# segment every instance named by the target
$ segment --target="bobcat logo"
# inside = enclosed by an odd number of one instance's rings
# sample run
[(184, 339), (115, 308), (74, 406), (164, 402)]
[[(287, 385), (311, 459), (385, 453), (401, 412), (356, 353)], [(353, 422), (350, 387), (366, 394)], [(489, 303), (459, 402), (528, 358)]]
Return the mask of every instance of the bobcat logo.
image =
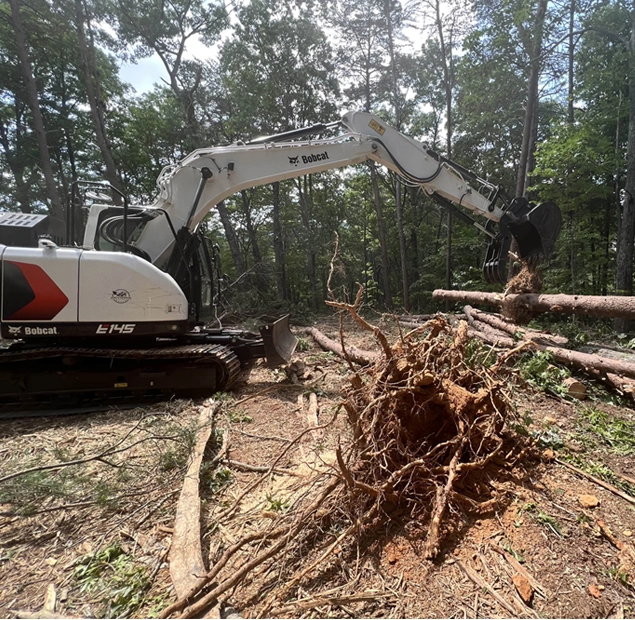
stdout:
[(289, 162), (290, 164), (294, 164), (297, 168), (299, 157), (299, 156), (292, 157), (288, 156)]
[(8, 330), (10, 335), (17, 335), (21, 334), (22, 328), (22, 326), (8, 326)]
[(118, 289), (113, 291), (112, 292), (111, 299), (115, 302), (119, 304), (123, 304), (128, 302), (131, 298), (130, 294), (127, 290), (123, 289)]

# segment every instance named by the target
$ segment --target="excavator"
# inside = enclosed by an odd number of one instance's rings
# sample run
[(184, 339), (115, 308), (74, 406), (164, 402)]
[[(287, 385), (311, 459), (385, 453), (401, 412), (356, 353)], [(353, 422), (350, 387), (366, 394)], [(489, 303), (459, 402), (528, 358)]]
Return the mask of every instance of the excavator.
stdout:
[[(6, 235), (0, 235), (1, 287), (0, 335), (9, 346), (0, 349), (0, 402), (11, 408), (54, 403), (60, 407), (150, 395), (161, 396), (184, 393), (204, 394), (227, 389), (244, 368), (263, 356), (270, 365), (288, 362), (296, 345), (287, 316), (261, 328), (260, 334), (209, 326), (220, 287), (218, 250), (201, 231), (201, 222), (219, 202), (244, 189), (373, 160), (397, 174), (405, 184), (417, 187), (443, 207), (479, 229), (490, 239), (483, 269), (487, 281), (505, 283), (510, 255), (531, 262), (551, 255), (561, 227), (561, 212), (553, 202), (534, 205), (523, 197), (509, 198), (502, 189), (391, 127), (378, 116), (360, 111), (348, 113), (337, 123), (315, 125), (243, 143), (196, 150), (175, 165), (164, 169), (158, 179), (159, 194), (152, 205), (133, 205), (127, 196), (107, 184), (96, 182), (76, 183), (67, 218), (67, 242), (61, 246), (44, 236), (32, 247), (6, 242)], [(79, 194), (89, 201), (82, 240), (75, 240)], [(16, 238), (27, 238), (29, 224), (12, 223)], [(336, 137), (315, 139), (310, 136), (341, 127)]]

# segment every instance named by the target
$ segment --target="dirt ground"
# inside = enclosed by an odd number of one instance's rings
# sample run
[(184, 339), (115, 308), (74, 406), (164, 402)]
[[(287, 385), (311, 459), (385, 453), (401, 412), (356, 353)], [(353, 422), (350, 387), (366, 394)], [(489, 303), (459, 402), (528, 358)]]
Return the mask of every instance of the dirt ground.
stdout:
[[(620, 549), (635, 539), (635, 505), (566, 466), (565, 462), (635, 497), (635, 412), (633, 406), (595, 389), (586, 401), (569, 400), (514, 385), (513, 397), (518, 416), (515, 432), (535, 437), (543, 458), (522, 461), (489, 481), (504, 498), (496, 512), (479, 515), (452, 514), (452, 527), (444, 532), (441, 555), (433, 562), (422, 560), (420, 539), (424, 523), (394, 521), (372, 539), (361, 541), (353, 554), (349, 549), (335, 550), (326, 569), (297, 591), (293, 603), (272, 608), (272, 615), (284, 617), (524, 617), (619, 618), (635, 616), (635, 575)], [(51, 418), (44, 417), (2, 422), (0, 450), (0, 617), (29, 617), (24, 612), (82, 617), (154, 617), (175, 599), (167, 565), (176, 505), (203, 401), (175, 401), (137, 409)], [(212, 441), (211, 454), (218, 452), (223, 433), (229, 454), (221, 467), (203, 469), (201, 482), (203, 549), (209, 569), (227, 546), (252, 529), (290, 508), (317, 472), (333, 468), (335, 447), (351, 438), (343, 414), (323, 429), (310, 430), (316, 423), (309, 404), (317, 397), (317, 424), (324, 425), (335, 416), (349, 372), (344, 362), (304, 337), (296, 357), (305, 367), (294, 375), (257, 365), (231, 393), (216, 396), (224, 402), (216, 420), (216, 444)], [(226, 593), (220, 612), (253, 618), (263, 597), (284, 587), (283, 558)], [(347, 326), (350, 342), (362, 349), (377, 349), (372, 335)], [(242, 494), (257, 481), (275, 461), (276, 472), (243, 498)], [(338, 335), (335, 319), (321, 322), (317, 327), (332, 338)], [(524, 602), (520, 590), (529, 582), (532, 597)], [(246, 550), (235, 562), (246, 562), (255, 552)]]

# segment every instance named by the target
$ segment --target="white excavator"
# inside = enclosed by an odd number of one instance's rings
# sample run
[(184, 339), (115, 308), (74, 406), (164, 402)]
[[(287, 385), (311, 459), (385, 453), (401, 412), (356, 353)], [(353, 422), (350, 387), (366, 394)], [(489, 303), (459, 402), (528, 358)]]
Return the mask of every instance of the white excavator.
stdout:
[[(77, 199), (72, 199), (67, 220), (68, 241), (63, 248), (45, 237), (37, 240), (37, 247), (19, 247), (0, 235), (1, 285), (1, 337), (13, 343), (0, 351), (0, 401), (15, 407), (35, 402), (80, 403), (113, 398), (136, 398), (141, 394), (163, 396), (176, 393), (208, 393), (228, 388), (242, 368), (263, 356), (271, 365), (289, 361), (296, 345), (286, 317), (262, 328), (260, 335), (218, 327), (205, 327), (213, 317), (214, 301), (219, 289), (218, 251), (199, 230), (200, 223), (220, 201), (244, 189), (372, 160), (395, 172), (407, 184), (417, 186), (442, 206), (478, 228), (490, 239), (483, 271), (488, 282), (505, 282), (512, 241), (514, 256), (533, 262), (552, 253), (561, 225), (560, 210), (552, 202), (535, 206), (522, 197), (510, 200), (501, 189), (387, 125), (381, 118), (364, 112), (350, 112), (337, 123), (304, 128), (244, 143), (197, 150), (160, 174), (158, 198), (149, 206), (131, 205), (129, 199), (107, 184), (90, 182), (76, 184), (92, 200), (81, 243), (74, 242)], [(327, 140), (306, 138), (339, 125), (347, 131)], [(104, 188), (119, 193), (123, 204), (112, 204)], [(20, 234), (19, 221), (11, 229)], [(471, 215), (481, 216), (481, 224)]]

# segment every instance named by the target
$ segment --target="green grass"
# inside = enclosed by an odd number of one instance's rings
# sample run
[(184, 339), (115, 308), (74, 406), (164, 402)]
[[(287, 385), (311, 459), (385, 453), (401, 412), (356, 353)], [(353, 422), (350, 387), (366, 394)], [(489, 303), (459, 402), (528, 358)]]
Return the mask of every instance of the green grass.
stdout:
[(227, 414), (228, 417), (231, 423), (251, 423), (253, 420), (253, 418), (245, 412), (238, 409), (230, 409)]
[(284, 512), (288, 507), (288, 501), (275, 497), (268, 492), (266, 496), (267, 505), (267, 509), (272, 512)]
[(310, 341), (302, 337), (298, 337), (297, 339), (296, 352), (305, 352), (311, 349), (312, 347)]
[(558, 536), (563, 538), (565, 535), (561, 524), (553, 517), (539, 508), (535, 503), (526, 503), (519, 510), (519, 512), (525, 512), (531, 515), (536, 522), (544, 526)]
[(497, 361), (497, 355), (492, 351), (492, 347), (486, 346), (483, 342), (476, 338), (470, 338), (467, 343), (465, 351), (465, 362), (468, 367), (475, 370), (485, 367), (490, 367)]

